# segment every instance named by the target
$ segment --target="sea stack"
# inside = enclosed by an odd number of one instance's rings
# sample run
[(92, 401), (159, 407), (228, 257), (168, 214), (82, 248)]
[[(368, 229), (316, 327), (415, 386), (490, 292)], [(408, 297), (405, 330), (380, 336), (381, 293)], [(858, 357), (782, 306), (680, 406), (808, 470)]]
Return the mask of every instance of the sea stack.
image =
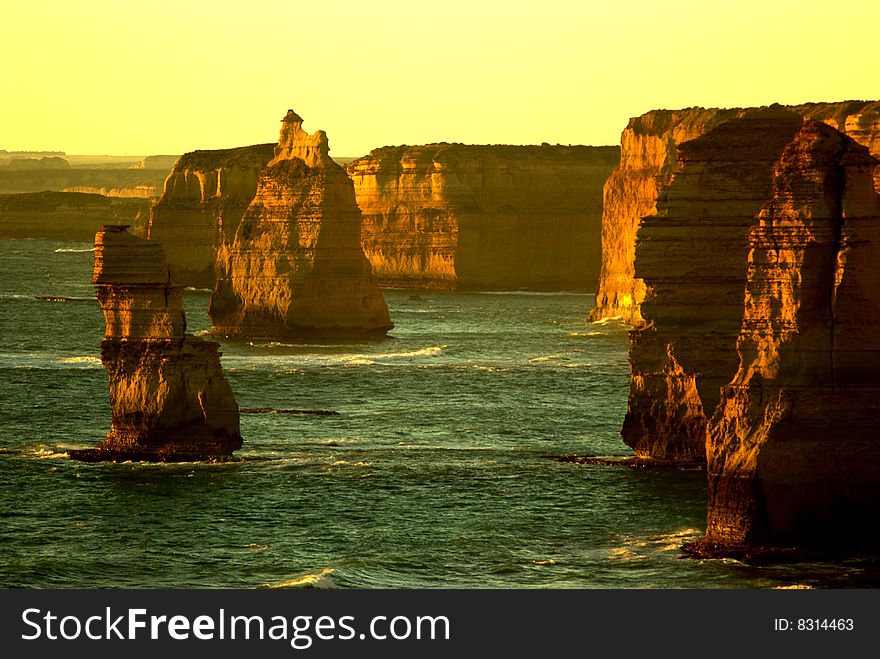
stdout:
[(209, 308), (215, 334), (236, 337), (292, 338), (306, 336), (348, 336), (381, 335), (393, 327), (386, 305), (361, 246), (361, 213), (356, 203), (352, 182), (344, 170), (329, 157), (329, 143), (323, 130), (311, 135), (302, 129), (302, 118), (290, 109), (282, 121), (280, 138), (272, 160), (260, 171), (256, 192), (237, 229), (233, 242), (218, 253), (218, 280)]
[(362, 244), (379, 285), (400, 287), (470, 290), (595, 290), (601, 258), (600, 241), (603, 184), (619, 160), (619, 147), (544, 145), (536, 146), (440, 144), (383, 147), (344, 166), (354, 181), (356, 200), (364, 215)]
[(880, 534), (874, 522), (880, 514), (880, 445), (876, 425), (880, 410), (880, 267), (880, 203), (872, 185), (877, 163), (867, 149), (823, 123), (807, 122), (788, 146), (773, 169), (772, 193), (750, 229), (743, 319), (737, 345), (739, 366), (710, 422), (708, 448), (709, 504), (706, 540), (698, 546), (702, 553), (721, 555), (782, 546), (843, 547), (878, 546)]
[(221, 372), (219, 345), (185, 333), (186, 322), (182, 304), (182, 287), (174, 283), (161, 244), (131, 235), (125, 225), (104, 225), (96, 235), (93, 280), (105, 319), (106, 331), (102, 343), (102, 361), (109, 374), (112, 427), (104, 441), (96, 449), (70, 450), (70, 458), (87, 461), (192, 461), (225, 459), (242, 446), (238, 408), (232, 389)]

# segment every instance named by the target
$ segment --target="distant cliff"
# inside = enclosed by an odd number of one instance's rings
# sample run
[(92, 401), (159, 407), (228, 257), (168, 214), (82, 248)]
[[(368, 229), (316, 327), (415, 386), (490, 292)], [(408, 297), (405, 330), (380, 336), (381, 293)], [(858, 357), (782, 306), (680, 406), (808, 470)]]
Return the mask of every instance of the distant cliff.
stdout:
[(356, 204), (352, 183), (345, 171), (330, 158), (326, 134), (322, 131), (310, 134), (301, 129), (302, 119), (291, 110), (282, 121), (281, 135), (272, 160), (259, 173), (255, 194), (237, 228), (233, 241), (221, 248), (218, 259), (219, 278), (209, 308), (215, 334), (234, 336), (265, 337), (384, 334), (392, 326), (384, 300), (371, 274), (371, 268), (361, 246), (361, 214)]
[(182, 306), (182, 288), (173, 282), (161, 244), (132, 236), (119, 226), (105, 226), (95, 236), (95, 264), (93, 279), (106, 322), (106, 330), (102, 345), (102, 361), (109, 374), (112, 427), (104, 441), (96, 449), (70, 450), (70, 458), (87, 461), (112, 460), (185, 461), (227, 458), (242, 445), (237, 402), (220, 366), (218, 344), (185, 334), (186, 323)]
[(68, 168), (41, 168), (26, 170), (10, 168), (0, 168), (0, 194), (11, 194), (50, 191), (59, 191), (93, 193), (116, 197), (156, 198), (161, 194), (163, 183), (168, 174), (168, 169), (142, 169)]
[(601, 187), (618, 161), (618, 147), (431, 144), (422, 146), (383, 147), (345, 166), (354, 182), (357, 201), (364, 215), (362, 244), (379, 282), (388, 286), (473, 289), (591, 290), (597, 279), (600, 260)]
[(232, 242), (245, 211), (255, 195), (259, 173), (274, 154), (272, 143), (224, 150), (198, 151), (185, 154), (178, 159), (165, 182), (162, 196), (150, 211), (148, 236), (163, 243), (166, 247), (167, 258), (180, 282), (192, 286), (213, 288), (216, 282), (216, 262), (218, 252), (222, 246)]
[(146, 231), (150, 204), (148, 200), (111, 198), (95, 194), (44, 191), (46, 192), (6, 195), (0, 195), (0, 239), (46, 239), (62, 241), (91, 241), (101, 224), (124, 224), (132, 226), (132, 233), (142, 234)]
[[(749, 108), (718, 109), (690, 108), (681, 110), (655, 110), (633, 119), (622, 133), (620, 163), (605, 185), (602, 227), (602, 266), (595, 304), (590, 316), (591, 320), (618, 317), (629, 323), (638, 323), (641, 319), (640, 306), (645, 294), (644, 282), (634, 272), (636, 233), (642, 217), (654, 215), (656, 200), (670, 182), (677, 165), (678, 145), (698, 137), (727, 120), (742, 116)], [(837, 103), (812, 103), (786, 108), (804, 117), (825, 122), (869, 148), (874, 155), (880, 154), (880, 102), (848, 101)], [(880, 190), (880, 173), (874, 179)]]

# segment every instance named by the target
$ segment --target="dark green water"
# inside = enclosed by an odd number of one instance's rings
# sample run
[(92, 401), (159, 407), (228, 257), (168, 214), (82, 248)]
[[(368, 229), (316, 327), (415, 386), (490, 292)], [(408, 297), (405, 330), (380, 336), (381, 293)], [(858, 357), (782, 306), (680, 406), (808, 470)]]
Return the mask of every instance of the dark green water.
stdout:
[[(584, 321), (592, 296), (567, 294), (481, 294), (385, 292), (395, 326), (388, 340), (340, 344), (223, 343), (223, 366), (242, 407), (336, 409), (340, 416), (241, 415), (245, 444), (238, 462), (218, 465), (81, 464), (66, 459), (64, 448), (97, 445), (110, 426), (107, 381), (98, 357), (103, 320), (90, 284), (91, 245), (40, 241), (0, 241), (0, 586), (57, 587), (243, 587), (310, 583), (331, 587), (745, 587), (860, 585), (869, 577), (860, 564), (814, 564), (754, 568), (737, 562), (683, 560), (679, 545), (702, 535), (706, 489), (701, 472), (651, 471), (561, 463), (545, 457), (565, 454), (626, 455), (619, 436), (627, 392), (626, 328), (617, 324), (587, 325)], [(207, 330), (207, 293), (193, 292), (187, 298), (189, 331)], [(35, 295), (84, 298), (67, 302), (38, 301)]]

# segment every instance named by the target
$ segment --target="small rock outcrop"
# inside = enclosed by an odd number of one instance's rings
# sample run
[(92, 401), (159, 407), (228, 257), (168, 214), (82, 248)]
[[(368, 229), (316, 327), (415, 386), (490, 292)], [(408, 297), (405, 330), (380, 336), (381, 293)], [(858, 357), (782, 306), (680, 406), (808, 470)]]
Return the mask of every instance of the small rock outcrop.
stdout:
[(386, 305), (361, 246), (361, 213), (356, 203), (352, 182), (343, 169), (330, 158), (328, 140), (323, 130), (311, 135), (301, 128), (302, 118), (291, 110), (283, 119), (280, 137), (272, 160), (259, 173), (256, 192), (236, 230), (234, 239), (218, 253), (218, 280), (209, 308), (215, 334), (239, 337), (292, 337), (316, 335), (382, 335), (392, 327)]
[(880, 204), (872, 180), (877, 163), (866, 148), (826, 125), (809, 121), (790, 143), (773, 169), (771, 194), (749, 231), (744, 312), (737, 344), (738, 367), (709, 424), (708, 452), (709, 510), (703, 553), (736, 554), (746, 549), (783, 546), (856, 547), (861, 544), (877, 546), (880, 533), (873, 522), (880, 513), (880, 446), (876, 426), (880, 408), (880, 267)]
[(177, 160), (165, 182), (162, 196), (150, 211), (149, 238), (163, 243), (177, 280), (184, 285), (213, 289), (216, 282), (216, 257), (222, 247), (232, 242), (239, 224), (256, 191), (259, 173), (273, 156), (273, 144), (264, 144), (223, 150), (197, 151), (185, 154)]
[(186, 324), (182, 303), (182, 288), (173, 283), (162, 245), (130, 235), (123, 224), (102, 227), (95, 237), (95, 263), (93, 279), (106, 322), (106, 330), (102, 345), (102, 361), (109, 373), (112, 426), (104, 441), (96, 449), (70, 450), (70, 458), (86, 461), (188, 461), (225, 459), (243, 444), (239, 429), (239, 410), (233, 393), (221, 370), (219, 345), (185, 333)]
[(357, 202), (364, 215), (362, 244), (378, 281), (385, 286), (457, 289), (593, 290), (599, 273), (602, 185), (618, 162), (618, 147), (473, 145), (443, 144), (379, 148), (345, 166), (353, 180)]

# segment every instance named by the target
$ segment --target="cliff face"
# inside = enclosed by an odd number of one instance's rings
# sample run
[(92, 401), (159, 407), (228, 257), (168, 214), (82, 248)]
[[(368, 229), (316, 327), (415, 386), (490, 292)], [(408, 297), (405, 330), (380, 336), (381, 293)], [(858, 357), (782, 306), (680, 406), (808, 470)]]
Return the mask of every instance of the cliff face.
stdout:
[(290, 110), (284, 120), (275, 156), (259, 174), (256, 192), (242, 219), (230, 244), (221, 248), (218, 258), (218, 282), (209, 308), (215, 333), (234, 336), (265, 337), (346, 334), (383, 334), (392, 327), (383, 297), (372, 277), (370, 265), (361, 247), (361, 214), (356, 204), (353, 186), (345, 171), (330, 159), (326, 134), (319, 130), (313, 136), (301, 129), (302, 119)]
[(619, 153), (617, 147), (514, 146), (490, 145), (432, 144), (421, 146), (384, 147), (346, 165), (346, 170), (353, 179), (357, 202), (364, 215), (363, 246), (377, 279), (386, 286), (479, 289), (590, 290), (598, 276), (601, 186), (614, 167)]
[[(636, 325), (642, 320), (640, 308), (645, 292), (644, 282), (635, 273), (635, 240), (641, 218), (656, 213), (656, 199), (670, 182), (676, 167), (678, 145), (701, 136), (727, 120), (743, 116), (749, 109), (717, 109), (691, 108), (677, 111), (657, 110), (632, 119), (622, 134), (620, 163), (605, 185), (602, 227), (602, 265), (595, 305), (590, 315), (591, 320), (617, 317)], [(838, 103), (814, 103), (786, 108), (806, 118), (825, 122), (869, 148), (874, 155), (880, 155), (880, 102), (851, 101)], [(880, 191), (880, 174), (876, 174), (875, 183)]]
[(706, 419), (718, 404), (720, 388), (729, 381), (737, 366), (736, 341), (742, 318), (742, 297), (746, 279), (747, 235), (754, 217), (770, 195), (773, 165), (802, 124), (801, 116), (782, 109), (750, 112), (721, 124), (705, 135), (678, 147), (679, 171), (659, 196), (655, 215), (643, 218), (635, 248), (635, 273), (647, 285), (641, 309), (644, 325), (633, 332), (630, 350), (631, 380), (627, 412), (622, 431), (623, 439), (641, 457), (688, 462), (705, 460)]
[(233, 393), (222, 373), (217, 344), (186, 334), (181, 287), (173, 284), (162, 245), (127, 234), (124, 226), (106, 226), (95, 236), (95, 264), (93, 279), (106, 322), (106, 331), (102, 344), (102, 361), (109, 373), (112, 427), (104, 441), (94, 449), (69, 451), (71, 458), (88, 461), (116, 460), (183, 461), (227, 458), (242, 445), (237, 404)]
[(101, 224), (121, 224), (132, 225), (134, 233), (145, 232), (149, 214), (149, 202), (145, 200), (112, 198), (91, 194), (44, 191), (45, 192), (10, 195), (0, 195), (0, 239), (46, 239), (64, 241), (91, 241)]
[(880, 534), (872, 522), (880, 511), (880, 444), (877, 440), (876, 420), (880, 411), (880, 344), (876, 332), (880, 319), (880, 206), (872, 184), (876, 162), (865, 148), (823, 124), (807, 123), (774, 166), (771, 195), (748, 233), (749, 254), (743, 319), (737, 345), (739, 366), (710, 423), (708, 449), (709, 509), (706, 545), (714, 551), (731, 552), (741, 548), (789, 543), (832, 544), (867, 541), (876, 543)]
[(114, 197), (155, 198), (161, 194), (162, 184), (168, 174), (168, 169), (112, 169), (93, 167), (20, 170), (0, 167), (0, 194), (36, 193), (48, 190), (55, 191), (91, 193)]
[(240, 222), (256, 191), (259, 172), (273, 156), (273, 145), (265, 144), (226, 150), (198, 151), (185, 154), (178, 159), (165, 182), (162, 196), (151, 210), (148, 234), (151, 239), (162, 242), (166, 247), (167, 256), (178, 280), (186, 285), (213, 288), (216, 281), (215, 273), (217, 254), (222, 246), (231, 243)]

